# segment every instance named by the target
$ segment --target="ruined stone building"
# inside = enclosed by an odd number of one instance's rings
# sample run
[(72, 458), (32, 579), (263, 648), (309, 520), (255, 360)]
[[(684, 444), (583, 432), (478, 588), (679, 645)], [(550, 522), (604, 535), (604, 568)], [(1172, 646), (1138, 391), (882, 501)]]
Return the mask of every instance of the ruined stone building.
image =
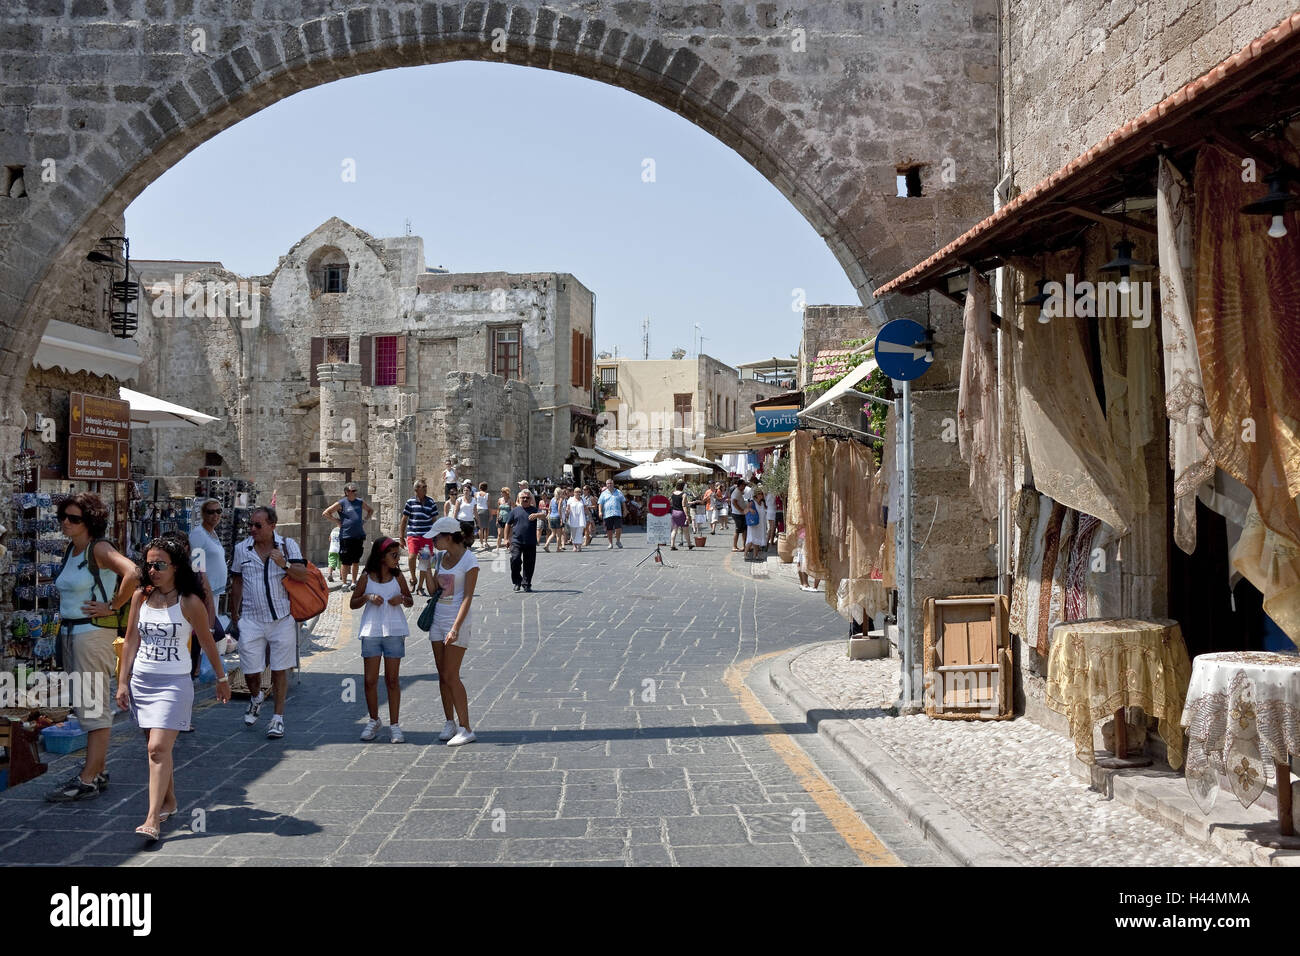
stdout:
[[(268, 276), (239, 277), (215, 263), (138, 261), (146, 294), (141, 310), (142, 387), (153, 394), (222, 418), (222, 423), (142, 437), (134, 450), (137, 467), (162, 476), (192, 476), (208, 466), (255, 482), (264, 503), (274, 491), (281, 524), (298, 523), (302, 483), (300, 469), (331, 469), (308, 473), (309, 520), (340, 493), (346, 468), (376, 511), (372, 532), (395, 533), (401, 508), (417, 475), (428, 477), (431, 492), (440, 495), (445, 458), (455, 458), (458, 475), (499, 488), (527, 477), (559, 476), (578, 447), (592, 446), (595, 421), (591, 402), (593, 294), (570, 273), (454, 273), (426, 270), (421, 237), (376, 238), (333, 217), (293, 246)], [(317, 520), (309, 544), (329, 529)]]

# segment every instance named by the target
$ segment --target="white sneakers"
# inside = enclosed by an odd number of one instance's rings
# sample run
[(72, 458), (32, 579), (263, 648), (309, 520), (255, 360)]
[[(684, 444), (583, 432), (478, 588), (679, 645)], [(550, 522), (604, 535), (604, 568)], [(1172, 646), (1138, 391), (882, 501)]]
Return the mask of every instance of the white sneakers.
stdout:
[(375, 739), (381, 726), (381, 720), (377, 718), (373, 719), (369, 719), (361, 733), (360, 740), (368, 742)]
[(260, 709), (265, 700), (265, 693), (259, 692), (256, 696), (251, 698), (248, 707), (244, 716), (244, 724), (249, 727), (253, 726), (257, 721), (260, 713)]
[(454, 721), (448, 719), (439, 735), (439, 740), (445, 742), (450, 740), (456, 735), (459, 728)]
[(458, 746), (476, 741), (476, 735), (471, 731), (465, 728), (461, 727), (453, 737), (447, 741), (447, 746)]
[(405, 738), (403, 732), (398, 724), (390, 724), (390, 742), (394, 744), (405, 743)]

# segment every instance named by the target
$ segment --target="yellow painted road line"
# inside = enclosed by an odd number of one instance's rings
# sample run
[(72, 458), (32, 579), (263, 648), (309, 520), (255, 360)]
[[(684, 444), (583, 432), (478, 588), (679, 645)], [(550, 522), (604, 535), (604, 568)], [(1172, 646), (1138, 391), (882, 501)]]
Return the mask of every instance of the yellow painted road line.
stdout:
[[(866, 866), (902, 866), (901, 861), (883, 845), (877, 836), (861, 819), (835, 788), (818, 770), (806, 753), (786, 734), (776, 730), (764, 731), (769, 744), (790, 769), (800, 784), (830, 821), (845, 842)], [(735, 696), (754, 725), (776, 725), (776, 720), (745, 684), (745, 679), (755, 664), (786, 652), (776, 651), (749, 660), (728, 668), (723, 681)]]

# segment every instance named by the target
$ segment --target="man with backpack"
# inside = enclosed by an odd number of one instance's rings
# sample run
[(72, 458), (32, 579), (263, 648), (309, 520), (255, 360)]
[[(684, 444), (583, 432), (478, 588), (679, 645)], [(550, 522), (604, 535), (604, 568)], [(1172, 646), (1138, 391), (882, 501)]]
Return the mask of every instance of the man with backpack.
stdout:
[(284, 712), (287, 695), (287, 671), (297, 664), (297, 630), (285, 581), (307, 582), (309, 571), (297, 541), (275, 535), (277, 517), (274, 508), (262, 506), (250, 514), (250, 536), (235, 546), (230, 569), (230, 603), (231, 631), (237, 630), (241, 668), (251, 696), (244, 722), (249, 728), (256, 723), (265, 697), (261, 689), (261, 676), (269, 652), (274, 698), (274, 712), (266, 736), (272, 740), (284, 737)]

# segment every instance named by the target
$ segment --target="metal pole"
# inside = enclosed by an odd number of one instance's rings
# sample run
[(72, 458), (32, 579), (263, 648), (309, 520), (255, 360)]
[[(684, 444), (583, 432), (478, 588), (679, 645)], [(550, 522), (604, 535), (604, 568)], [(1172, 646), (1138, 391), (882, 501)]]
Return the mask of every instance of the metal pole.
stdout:
[(912, 490), (913, 459), (912, 418), (909, 382), (905, 380), (902, 384), (901, 399), (902, 408), (901, 423), (903, 449), (902, 474), (902, 532), (899, 624), (900, 628), (899, 643), (901, 662), (901, 690), (900, 711), (905, 713), (915, 709), (916, 687), (913, 671), (912, 634), (913, 629), (912, 612), (913, 599), (912, 530), (913, 497)]

